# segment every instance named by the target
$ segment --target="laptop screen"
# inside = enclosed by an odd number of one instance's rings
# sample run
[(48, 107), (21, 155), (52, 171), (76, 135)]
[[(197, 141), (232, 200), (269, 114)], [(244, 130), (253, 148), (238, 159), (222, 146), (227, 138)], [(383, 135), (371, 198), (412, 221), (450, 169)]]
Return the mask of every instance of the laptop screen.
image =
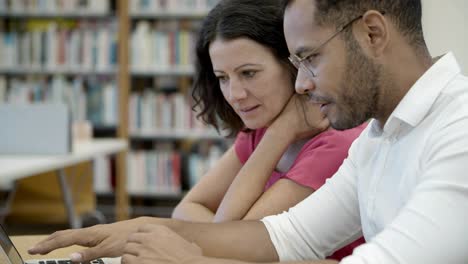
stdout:
[(5, 257), (9, 258), (5, 261), (0, 261), (0, 263), (21, 264), (23, 264), (23, 260), (14, 246), (12, 242), (9, 238), (6, 232), (2, 226), (0, 224), (0, 245), (4, 253), (5, 254), (0, 254), (0, 260), (3, 260), (4, 256)]

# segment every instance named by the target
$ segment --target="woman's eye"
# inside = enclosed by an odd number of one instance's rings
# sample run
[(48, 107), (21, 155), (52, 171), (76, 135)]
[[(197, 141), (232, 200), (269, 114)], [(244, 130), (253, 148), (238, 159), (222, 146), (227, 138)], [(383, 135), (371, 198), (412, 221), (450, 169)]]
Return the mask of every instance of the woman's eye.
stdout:
[(225, 83), (227, 81), (227, 77), (225, 76), (216, 76), (217, 80), (218, 78), (219, 83)]
[(244, 77), (251, 78), (255, 76), (256, 72), (257, 71), (243, 71), (242, 74)]

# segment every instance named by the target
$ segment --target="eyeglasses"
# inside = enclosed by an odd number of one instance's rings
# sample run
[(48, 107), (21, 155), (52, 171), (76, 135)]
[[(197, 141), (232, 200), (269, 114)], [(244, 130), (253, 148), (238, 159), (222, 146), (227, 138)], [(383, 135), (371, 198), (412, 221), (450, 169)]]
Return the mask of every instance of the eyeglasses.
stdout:
[[(349, 22), (342, 26), (329, 38), (321, 44), (316, 48), (304, 55), (303, 57), (299, 57), (299, 56), (295, 54), (291, 54), (288, 58), (290, 61), (298, 70), (301, 69), (309, 73), (312, 77), (316, 77), (316, 73), (315, 75), (313, 68), (314, 68), (311, 58), (312, 56), (316, 55), (317, 51), (323, 47), (339, 34), (344, 31), (347, 27), (351, 25), (356, 21), (362, 18), (364, 16), (362, 15), (353, 19)], [(386, 12), (380, 12), (383, 14)]]

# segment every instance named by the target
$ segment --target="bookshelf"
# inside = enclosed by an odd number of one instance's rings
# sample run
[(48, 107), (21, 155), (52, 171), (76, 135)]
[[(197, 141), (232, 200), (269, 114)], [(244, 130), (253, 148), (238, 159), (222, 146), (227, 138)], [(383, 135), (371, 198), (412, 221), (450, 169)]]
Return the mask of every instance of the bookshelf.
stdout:
[[(38, 99), (57, 89), (53, 89), (59, 79), (63, 88), (58, 97), (72, 90), (71, 98), (84, 98), (75, 111), (78, 118), (93, 121), (94, 135), (110, 135), (129, 141), (129, 152), (118, 154), (115, 161), (115, 187), (113, 191), (98, 192), (100, 196), (115, 198), (115, 220), (127, 219), (132, 212), (139, 212), (148, 206), (141, 201), (147, 199), (161, 201), (171, 200), (175, 202), (181, 199), (186, 191), (215, 160), (226, 146), (224, 138), (197, 121), (191, 110), (190, 88), (194, 72), (192, 49), (201, 20), (218, 1), (214, 0), (172, 0), (168, 1), (106, 0), (80, 1), (76, 0), (50, 1), (12, 1), (0, 0), (0, 69), (0, 103), (9, 99), (11, 90), (23, 90), (21, 100), (28, 101), (31, 94), (39, 94)], [(161, 166), (167, 175), (164, 188), (142, 188), (158, 180), (155, 175), (162, 173), (148, 166), (155, 162)], [(136, 177), (132, 169), (140, 166), (147, 168)], [(39, 48), (29, 47), (24, 43), (38, 41)], [(139, 177), (141, 186), (136, 186), (132, 180)], [(100, 117), (89, 115), (103, 110)], [(190, 167), (196, 167), (196, 172), (190, 172)], [(95, 163), (106, 164), (105, 160)], [(174, 167), (178, 168), (174, 176)]]
[[(182, 198), (185, 193), (221, 154), (226, 145), (224, 137), (197, 121), (191, 107), (190, 89), (194, 72), (193, 61), (195, 40), (201, 21), (218, 1), (203, 0), (191, 1), (130, 1), (129, 23), (132, 27), (130, 42), (130, 72), (131, 86), (129, 98), (129, 138), (132, 148), (129, 153), (128, 172), (129, 177), (128, 188), (133, 203), (140, 205), (131, 207), (134, 215), (147, 214), (168, 216), (171, 208)], [(161, 188), (150, 188), (156, 181)], [(165, 175), (161, 180), (161, 175)]]
[[(19, 103), (54, 102), (64, 100), (69, 103), (74, 121), (89, 120), (93, 123), (95, 134), (110, 135), (116, 136), (128, 142), (125, 132), (125, 123), (126, 111), (122, 111), (121, 106), (125, 106), (126, 98), (125, 90), (129, 87), (125, 83), (125, 75), (128, 75), (128, 70), (125, 66), (125, 56), (128, 50), (124, 48), (128, 34), (123, 31), (127, 19), (121, 19), (128, 11), (125, 0), (107, 0), (85, 1), (66, 0), (62, 1), (10, 1), (0, 0), (0, 83), (0, 102)], [(117, 220), (127, 219), (129, 210), (128, 198), (125, 182), (126, 153), (122, 152), (117, 155), (115, 175), (116, 181), (114, 214)], [(105, 166), (109, 165), (109, 160), (104, 160)]]

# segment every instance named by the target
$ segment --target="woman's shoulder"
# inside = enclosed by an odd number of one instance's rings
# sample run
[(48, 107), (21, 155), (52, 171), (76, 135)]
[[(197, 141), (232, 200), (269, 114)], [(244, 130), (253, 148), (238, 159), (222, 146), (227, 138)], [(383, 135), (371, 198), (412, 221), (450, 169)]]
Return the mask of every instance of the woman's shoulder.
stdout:
[(319, 134), (309, 140), (302, 150), (313, 149), (320, 147), (327, 147), (327, 149), (333, 148), (338, 149), (343, 149), (347, 150), (349, 148), (356, 138), (360, 137), (359, 136), (366, 127), (368, 123), (364, 123), (356, 127), (345, 130), (340, 130), (330, 129)]

